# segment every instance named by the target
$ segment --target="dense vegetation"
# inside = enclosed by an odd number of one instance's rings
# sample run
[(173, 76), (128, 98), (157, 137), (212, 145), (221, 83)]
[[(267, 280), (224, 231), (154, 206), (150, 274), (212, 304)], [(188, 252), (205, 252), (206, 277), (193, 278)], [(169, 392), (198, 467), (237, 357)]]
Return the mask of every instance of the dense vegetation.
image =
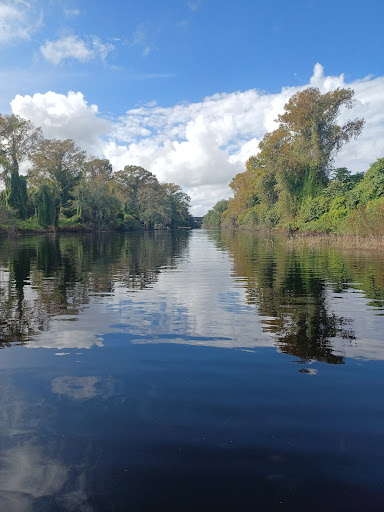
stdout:
[[(113, 173), (109, 160), (88, 156), (71, 139), (63, 140), (48, 140), (43, 138), (41, 130), (28, 121), (15, 115), (5, 116), (0, 115), (0, 164), (1, 176), (5, 187), (0, 194), (0, 227), (4, 229), (30, 229), (35, 230), (82, 227), (99, 230), (107, 228), (136, 229), (142, 227), (146, 229), (183, 227), (191, 225), (192, 221), (189, 211), (189, 198), (178, 185), (171, 183), (160, 183), (153, 174), (139, 166), (127, 165), (123, 170)], [(20, 174), (20, 166), (23, 162), (27, 169), (27, 176)]]
[(384, 212), (384, 157), (375, 162), (366, 173), (353, 174), (346, 168), (333, 169), (334, 158), (344, 143), (360, 134), (364, 123), (363, 119), (356, 119), (341, 126), (337, 123), (341, 108), (353, 108), (353, 91), (349, 89), (339, 89), (323, 94), (316, 88), (308, 88), (292, 97), (285, 107), (284, 113), (278, 116), (279, 127), (274, 131), (266, 134), (259, 145), (260, 153), (248, 159), (245, 171), (235, 176), (230, 185), (234, 192), (234, 197), (227, 202), (219, 201), (204, 218), (204, 226), (253, 227), (257, 229), (273, 228), (334, 233), (367, 234), (382, 234), (384, 230), (382, 221)]

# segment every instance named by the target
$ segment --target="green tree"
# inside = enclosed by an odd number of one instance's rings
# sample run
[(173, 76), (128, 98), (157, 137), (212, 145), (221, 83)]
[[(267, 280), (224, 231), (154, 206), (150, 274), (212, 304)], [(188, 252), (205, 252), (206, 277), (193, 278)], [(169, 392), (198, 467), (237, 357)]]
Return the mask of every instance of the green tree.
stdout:
[(43, 227), (56, 226), (57, 222), (60, 204), (58, 189), (52, 183), (46, 182), (41, 184), (32, 195), (36, 210), (38, 223)]
[(113, 192), (111, 187), (112, 175), (112, 167), (109, 161), (104, 159), (93, 158), (85, 163), (83, 176), (73, 191), (74, 199), (74, 205), (77, 209), (77, 214), (81, 221), (87, 224), (91, 224), (97, 230), (110, 225), (112, 221), (116, 219), (120, 209), (121, 203)]
[(191, 224), (191, 217), (189, 213), (189, 196), (183, 192), (179, 186), (172, 183), (168, 183), (160, 184), (155, 175), (140, 166), (128, 165), (122, 170), (114, 173), (112, 184), (113, 189), (123, 205), (124, 212), (126, 217), (133, 217), (138, 221), (147, 229), (170, 227), (182, 226)]
[(338, 89), (323, 94), (316, 88), (310, 87), (294, 95), (284, 107), (284, 111), (276, 120), (279, 124), (277, 129), (265, 135), (259, 145), (260, 153), (248, 161), (246, 171), (235, 177), (231, 185), (235, 192), (234, 200), (229, 202), (225, 218), (227, 224), (234, 221), (238, 224), (251, 222), (262, 223), (270, 218), (270, 225), (294, 222), (303, 202), (317, 197), (327, 185), (335, 156), (344, 144), (361, 133), (365, 120), (359, 119), (351, 120), (342, 125), (337, 123), (342, 108), (352, 109), (354, 92), (350, 89)]
[(229, 199), (226, 210), (221, 214), (221, 221), (223, 225), (234, 227), (241, 225), (246, 217), (250, 218), (252, 211), (255, 213), (254, 208), (260, 201), (259, 192), (259, 177), (263, 171), (263, 167), (262, 163), (258, 157), (250, 157), (247, 162), (245, 171), (236, 175), (231, 182), (230, 186), (234, 192), (234, 197)]
[(5, 190), (0, 193), (0, 227), (4, 229), (13, 230), (16, 228), (17, 221), (16, 216), (16, 212), (10, 207), (6, 205), (5, 198)]
[[(70, 216), (73, 212), (71, 205), (71, 200), (73, 199), (72, 190), (80, 179), (84, 171), (84, 167), (86, 160), (85, 152), (78, 147), (73, 140), (69, 139), (65, 140), (47, 139), (41, 142), (34, 150), (31, 156), (32, 166), (28, 173), (29, 181), (31, 187), (38, 190), (43, 185), (47, 187), (53, 192), (58, 195), (59, 201), (54, 223), (57, 224), (60, 209)], [(44, 193), (41, 197), (45, 197)]]
[(192, 219), (189, 210), (190, 197), (185, 193), (182, 190), (180, 186), (173, 183), (162, 183), (160, 186), (162, 192), (169, 211), (170, 219), (169, 226), (172, 228), (180, 226), (184, 226), (191, 225)]
[(337, 122), (341, 107), (352, 108), (353, 91), (349, 89), (338, 89), (323, 94), (316, 88), (309, 88), (294, 95), (284, 107), (285, 112), (278, 116), (277, 120), (280, 124), (277, 130), (265, 136), (259, 147), (261, 151), (259, 157), (265, 160), (268, 173), (273, 175), (276, 180), (276, 188), (286, 219), (293, 218), (298, 210), (302, 201), (308, 197), (316, 197), (327, 184), (329, 174), (336, 154), (341, 149), (342, 145), (360, 134), (364, 123), (363, 119), (356, 119), (341, 126)]
[(2, 170), (2, 175), (6, 188), (6, 194), (5, 196), (7, 205), (14, 209), (21, 219), (25, 219), (27, 214), (27, 189), (25, 177), (19, 175), (19, 167), (22, 162), (30, 158), (32, 152), (42, 139), (42, 134), (40, 129), (34, 127), (32, 123), (16, 115), (4, 116), (0, 115), (0, 166)]
[[(140, 202), (143, 189), (156, 189), (159, 185), (156, 176), (142, 167), (133, 165), (128, 165), (123, 168), (125, 169), (115, 172), (113, 179), (114, 181), (113, 186), (124, 204), (124, 209), (126, 214), (130, 214), (139, 219), (140, 217)], [(145, 196), (149, 196), (148, 192)]]
[(223, 212), (227, 210), (228, 204), (228, 200), (221, 200), (216, 203), (211, 210), (209, 210), (203, 219), (203, 223), (204, 227), (217, 227), (221, 225), (221, 220)]
[(384, 158), (380, 158), (374, 163), (370, 167), (363, 177), (358, 182), (348, 195), (348, 202), (350, 207), (355, 208), (358, 204), (365, 205), (370, 201), (384, 196)]

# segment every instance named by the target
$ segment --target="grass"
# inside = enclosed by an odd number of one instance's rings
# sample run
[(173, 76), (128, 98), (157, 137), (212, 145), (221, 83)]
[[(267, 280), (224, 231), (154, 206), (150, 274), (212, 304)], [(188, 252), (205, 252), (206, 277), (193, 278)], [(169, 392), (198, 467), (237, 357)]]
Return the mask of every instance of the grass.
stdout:
[(296, 246), (303, 245), (310, 246), (339, 248), (346, 249), (352, 249), (375, 250), (379, 249), (384, 250), (384, 235), (369, 235), (363, 236), (359, 235), (343, 234), (338, 235), (334, 234), (325, 234), (321, 233), (317, 234), (311, 233), (295, 233), (286, 240), (288, 244)]

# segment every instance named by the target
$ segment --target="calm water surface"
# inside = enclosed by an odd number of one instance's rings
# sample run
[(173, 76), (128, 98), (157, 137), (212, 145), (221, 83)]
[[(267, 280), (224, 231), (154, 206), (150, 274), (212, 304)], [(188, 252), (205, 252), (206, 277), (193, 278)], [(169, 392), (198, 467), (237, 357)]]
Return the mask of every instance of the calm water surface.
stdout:
[(199, 230), (183, 232), (125, 235), (47, 236), (0, 240), (0, 512), (187, 511), (384, 511), (384, 254), (285, 248), (276, 240), (248, 235)]

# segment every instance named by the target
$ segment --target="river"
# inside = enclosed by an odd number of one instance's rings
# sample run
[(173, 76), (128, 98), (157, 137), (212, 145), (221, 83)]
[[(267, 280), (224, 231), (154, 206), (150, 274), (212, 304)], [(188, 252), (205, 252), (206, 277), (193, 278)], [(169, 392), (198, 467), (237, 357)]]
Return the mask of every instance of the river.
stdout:
[(383, 511), (384, 502), (384, 253), (377, 252), (291, 247), (270, 236), (199, 230), (127, 234), (48, 235), (0, 239), (0, 510), (8, 512), (45, 512), (272, 511)]

